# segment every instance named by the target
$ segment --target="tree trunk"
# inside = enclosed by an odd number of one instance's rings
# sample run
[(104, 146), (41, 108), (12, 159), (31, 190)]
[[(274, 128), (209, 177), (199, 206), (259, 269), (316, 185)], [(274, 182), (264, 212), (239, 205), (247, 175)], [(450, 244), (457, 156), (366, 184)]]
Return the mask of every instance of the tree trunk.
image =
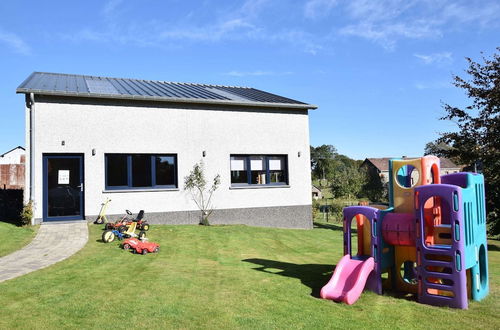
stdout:
[(202, 225), (209, 226), (210, 224), (208, 220), (208, 215), (206, 211), (202, 211), (201, 214), (201, 219), (199, 224)]

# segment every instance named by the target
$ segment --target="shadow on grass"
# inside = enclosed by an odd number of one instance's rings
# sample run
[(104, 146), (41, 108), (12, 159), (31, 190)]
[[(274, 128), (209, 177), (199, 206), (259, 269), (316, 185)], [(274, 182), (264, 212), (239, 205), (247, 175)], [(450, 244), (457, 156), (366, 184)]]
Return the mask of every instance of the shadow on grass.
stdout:
[(314, 228), (329, 229), (337, 231), (343, 231), (343, 227), (342, 224), (334, 224), (314, 222), (313, 223)]
[(487, 247), (488, 251), (500, 251), (500, 246), (498, 245), (492, 244), (488, 244)]
[(322, 264), (297, 264), (257, 258), (243, 259), (242, 261), (255, 264), (261, 266), (253, 269), (261, 272), (299, 279), (301, 283), (307, 286), (311, 289), (311, 296), (318, 298), (320, 298), (320, 290), (329, 280), (333, 273), (335, 266)]
[(417, 300), (417, 295), (412, 293), (402, 292), (396, 291), (392, 289), (384, 289), (384, 293), (383, 291), (384, 296), (388, 296), (399, 299), (404, 299), (404, 300), (416, 302)]

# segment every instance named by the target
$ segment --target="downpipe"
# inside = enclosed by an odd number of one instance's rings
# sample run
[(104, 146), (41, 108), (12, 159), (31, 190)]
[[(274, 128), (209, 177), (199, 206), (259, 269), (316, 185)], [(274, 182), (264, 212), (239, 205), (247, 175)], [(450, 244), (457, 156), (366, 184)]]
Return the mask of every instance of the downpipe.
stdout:
[[(29, 151), (30, 149), (29, 156), (30, 162), (29, 167), (30, 165), (29, 176), (29, 202), (33, 202), (34, 200), (34, 159), (34, 120), (35, 98), (34, 93), (30, 93), (29, 108)], [(31, 221), (31, 225), (34, 225), (35, 220), (33, 215)], [(32, 206), (34, 208), (33, 203)]]

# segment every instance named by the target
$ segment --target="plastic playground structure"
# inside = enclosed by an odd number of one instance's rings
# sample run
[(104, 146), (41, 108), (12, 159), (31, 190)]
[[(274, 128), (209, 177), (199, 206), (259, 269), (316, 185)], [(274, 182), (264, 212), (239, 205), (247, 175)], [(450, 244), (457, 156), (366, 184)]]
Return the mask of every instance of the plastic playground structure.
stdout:
[[(365, 288), (380, 294), (386, 289), (415, 294), (420, 303), (464, 309), (468, 309), (468, 299), (479, 301), (487, 295), (489, 290), (488, 276), (484, 179), (483, 175), (474, 173), (457, 173), (439, 176), (439, 158), (431, 155), (415, 159), (389, 159), (389, 207), (373, 206), (351, 206), (343, 210), (344, 256), (337, 265), (331, 279), (322, 289), (320, 294), (322, 298), (354, 304)], [(353, 234), (357, 235), (357, 249), (352, 243)], [(353, 233), (352, 221), (356, 221), (357, 232)]]

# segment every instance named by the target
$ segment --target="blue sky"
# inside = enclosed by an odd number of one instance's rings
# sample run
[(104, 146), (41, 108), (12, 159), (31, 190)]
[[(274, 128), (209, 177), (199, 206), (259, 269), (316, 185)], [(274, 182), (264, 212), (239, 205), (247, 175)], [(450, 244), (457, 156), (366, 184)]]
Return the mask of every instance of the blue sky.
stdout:
[(437, 137), (439, 132), (453, 130), (453, 124), (437, 120), (443, 115), (442, 102), (461, 106), (468, 102), (465, 94), (451, 85), (452, 74), (463, 75), (467, 65), (465, 57), (481, 60), (481, 50), (489, 57), (500, 44), (500, 2), (492, 0), (475, 1), (421, 0), (311, 0), (307, 1), (265, 0), (243, 1), (122, 0), (98, 1), (0, 1), (0, 153), (24, 142), (24, 96), (15, 94), (16, 87), (33, 71), (42, 71), (187, 82), (248, 86), (318, 105), (320, 109), (310, 112), (311, 145), (332, 144), (342, 153), (354, 158), (421, 155), (425, 144)]

